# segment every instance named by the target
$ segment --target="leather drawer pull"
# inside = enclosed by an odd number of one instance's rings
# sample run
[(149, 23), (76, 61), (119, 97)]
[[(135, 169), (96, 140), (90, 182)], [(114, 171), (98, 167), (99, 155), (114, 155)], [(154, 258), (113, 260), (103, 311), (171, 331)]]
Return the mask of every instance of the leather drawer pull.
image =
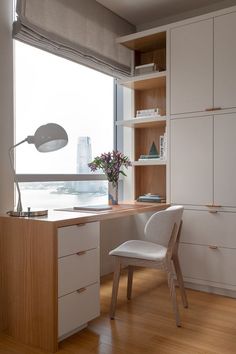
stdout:
[(75, 253), (79, 256), (86, 254), (86, 251), (81, 251), (79, 252)]
[(211, 208), (220, 208), (223, 206), (219, 205), (212, 204), (209, 204), (205, 205), (206, 207)]
[(78, 293), (81, 293), (87, 290), (86, 289), (84, 286), (83, 288), (81, 288), (75, 291)]
[(209, 245), (209, 248), (214, 250), (218, 249), (218, 247), (214, 245)]
[(81, 224), (76, 224), (77, 227), (85, 226), (87, 224), (85, 223), (79, 223)]
[(211, 108), (206, 108), (205, 111), (213, 111), (220, 110), (223, 108), (219, 107), (213, 107)]

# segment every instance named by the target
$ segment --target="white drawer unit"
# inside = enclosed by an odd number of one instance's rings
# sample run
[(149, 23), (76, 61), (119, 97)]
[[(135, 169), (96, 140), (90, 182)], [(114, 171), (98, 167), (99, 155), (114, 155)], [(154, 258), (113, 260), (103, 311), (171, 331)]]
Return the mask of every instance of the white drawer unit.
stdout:
[(87, 287), (79, 289), (79, 290), (58, 299), (58, 320), (59, 318), (58, 335), (59, 339), (68, 335), (94, 318), (100, 315), (99, 285), (99, 284), (97, 283)]
[(82, 327), (86, 326), (87, 322), (100, 315), (100, 299), (99, 295), (100, 273), (100, 253), (99, 249), (100, 227), (100, 222), (96, 222), (86, 224), (64, 227), (58, 229), (58, 338), (64, 338)]
[(59, 297), (74, 291), (80, 288), (96, 282), (98, 281), (100, 272), (99, 265), (99, 249), (91, 249), (93, 250), (83, 251), (76, 254), (65, 257), (60, 258), (58, 261), (58, 295)]
[(194, 279), (201, 283), (201, 280), (206, 281), (210, 283), (215, 283), (222, 284), (221, 287), (223, 288), (229, 286), (229, 288), (232, 286), (236, 286), (236, 278), (235, 274), (236, 264), (236, 249), (223, 248), (214, 246), (206, 246), (186, 244), (180, 244), (179, 253), (179, 257), (184, 278), (186, 277)]
[(221, 212), (211, 213), (207, 211), (195, 210), (184, 210), (183, 219), (183, 224), (181, 236), (181, 242), (202, 245), (214, 245), (219, 247), (236, 248), (236, 213), (228, 212)]
[(99, 247), (99, 242), (100, 226), (99, 222), (92, 222), (94, 223), (80, 224), (74, 226), (62, 227), (58, 229), (58, 257), (64, 256), (77, 253), (77, 252)]

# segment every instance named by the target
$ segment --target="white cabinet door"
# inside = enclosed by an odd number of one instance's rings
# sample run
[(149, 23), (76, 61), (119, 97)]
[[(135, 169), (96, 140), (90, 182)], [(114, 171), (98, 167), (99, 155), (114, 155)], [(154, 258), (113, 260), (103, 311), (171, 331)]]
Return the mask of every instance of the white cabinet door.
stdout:
[(171, 34), (171, 114), (175, 114), (202, 111), (213, 106), (213, 20), (211, 19), (206, 20), (187, 25), (172, 29)]
[(223, 108), (232, 107), (236, 107), (236, 72), (235, 68), (236, 62), (236, 42), (235, 38), (236, 30), (236, 12), (216, 17), (214, 20), (214, 106)]
[(214, 118), (214, 203), (224, 206), (228, 206), (235, 207), (236, 205), (236, 113), (232, 114), (228, 114), (216, 116)]
[(171, 120), (171, 202), (174, 203), (198, 205), (205, 205), (213, 202), (213, 188), (212, 184), (213, 178), (213, 117), (205, 117), (178, 119)]

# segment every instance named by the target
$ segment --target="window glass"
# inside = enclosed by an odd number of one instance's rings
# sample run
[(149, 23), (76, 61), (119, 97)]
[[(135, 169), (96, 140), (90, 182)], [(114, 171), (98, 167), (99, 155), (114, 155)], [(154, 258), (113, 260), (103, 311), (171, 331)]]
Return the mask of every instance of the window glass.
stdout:
[(87, 163), (95, 156), (113, 149), (114, 104), (113, 99), (114, 79), (104, 74), (17, 41), (15, 41), (15, 114), (16, 120), (15, 141), (19, 142), (29, 135), (33, 135), (37, 128), (42, 125), (51, 122), (62, 125), (67, 132), (69, 139), (68, 145), (59, 151), (48, 153), (39, 153), (33, 145), (23, 144), (16, 148), (16, 172), (22, 174), (46, 174), (55, 173), (59, 174), (88, 173)]
[(41, 182), (19, 183), (21, 191), (23, 208), (27, 211), (27, 207), (52, 209), (57, 208), (69, 208), (78, 206), (107, 204), (108, 200), (108, 181), (67, 181), (63, 182)]

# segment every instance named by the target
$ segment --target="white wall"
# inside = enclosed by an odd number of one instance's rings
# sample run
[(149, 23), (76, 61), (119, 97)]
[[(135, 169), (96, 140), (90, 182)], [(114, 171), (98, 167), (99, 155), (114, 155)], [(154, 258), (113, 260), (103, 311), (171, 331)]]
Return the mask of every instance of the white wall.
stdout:
[(0, 212), (4, 213), (13, 207), (13, 180), (8, 157), (8, 149), (13, 143), (13, 68), (13, 44), (11, 32), (12, 28), (12, 0), (1, 0), (0, 3)]

